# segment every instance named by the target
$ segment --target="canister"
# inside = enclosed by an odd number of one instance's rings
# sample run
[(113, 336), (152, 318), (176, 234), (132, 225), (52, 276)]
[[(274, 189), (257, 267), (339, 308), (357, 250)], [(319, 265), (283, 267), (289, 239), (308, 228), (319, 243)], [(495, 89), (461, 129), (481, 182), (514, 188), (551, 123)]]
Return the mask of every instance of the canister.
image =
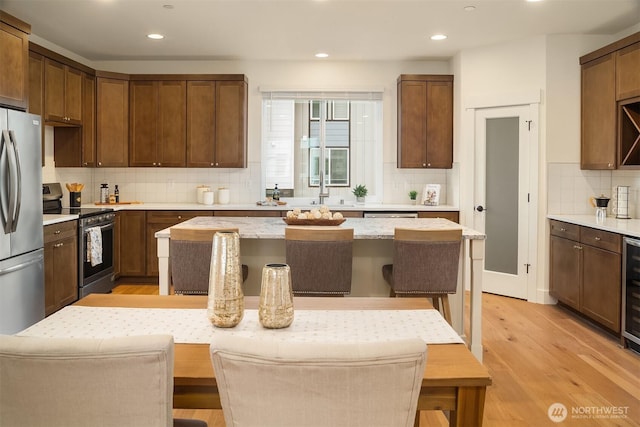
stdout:
[(218, 190), (218, 203), (221, 204), (228, 204), (230, 200), (230, 194), (229, 189), (228, 189), (224, 187), (220, 187)]

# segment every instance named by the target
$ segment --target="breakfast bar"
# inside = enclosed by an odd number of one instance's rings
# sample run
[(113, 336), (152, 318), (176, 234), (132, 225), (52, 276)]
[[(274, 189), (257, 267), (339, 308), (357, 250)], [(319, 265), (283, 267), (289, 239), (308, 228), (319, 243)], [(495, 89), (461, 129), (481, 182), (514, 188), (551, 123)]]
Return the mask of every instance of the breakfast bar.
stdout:
[[(380, 297), (389, 295), (389, 287), (384, 281), (381, 271), (382, 265), (392, 263), (394, 231), (396, 227), (434, 229), (461, 228), (463, 235), (463, 243), (457, 293), (449, 298), (451, 306), (453, 329), (466, 339), (472, 352), (478, 360), (482, 360), (481, 330), (481, 308), (482, 274), (484, 259), (484, 234), (442, 218), (349, 218), (340, 226), (354, 229), (352, 296)], [(249, 275), (243, 287), (245, 295), (259, 295), (261, 271), (265, 264), (285, 261), (284, 233), (286, 225), (282, 218), (226, 217), (196, 217), (174, 226), (178, 228), (198, 229), (217, 228), (238, 228), (241, 241), (241, 259), (249, 268)], [(161, 295), (168, 295), (170, 288), (170, 255), (169, 251), (170, 227), (155, 233), (158, 242), (159, 282)], [(470, 290), (470, 322), (469, 337), (464, 333), (464, 291), (467, 283)]]

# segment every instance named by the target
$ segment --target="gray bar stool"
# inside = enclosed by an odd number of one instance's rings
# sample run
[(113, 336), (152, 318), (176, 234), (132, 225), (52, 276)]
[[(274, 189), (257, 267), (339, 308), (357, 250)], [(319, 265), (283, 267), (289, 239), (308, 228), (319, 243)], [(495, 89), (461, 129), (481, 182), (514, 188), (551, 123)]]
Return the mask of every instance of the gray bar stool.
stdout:
[(448, 298), (448, 294), (456, 294), (462, 233), (462, 229), (453, 229), (431, 230), (396, 228), (394, 234), (393, 264), (382, 266), (382, 273), (385, 280), (391, 287), (390, 296), (424, 296), (432, 299), (434, 308), (439, 310), (442, 302), (442, 312), (445, 319), (451, 324), (451, 316)]
[(286, 262), (290, 266), (292, 279), (292, 287), (295, 295), (322, 296), (343, 296), (351, 292), (353, 233), (353, 229), (336, 226), (289, 226), (285, 228)]

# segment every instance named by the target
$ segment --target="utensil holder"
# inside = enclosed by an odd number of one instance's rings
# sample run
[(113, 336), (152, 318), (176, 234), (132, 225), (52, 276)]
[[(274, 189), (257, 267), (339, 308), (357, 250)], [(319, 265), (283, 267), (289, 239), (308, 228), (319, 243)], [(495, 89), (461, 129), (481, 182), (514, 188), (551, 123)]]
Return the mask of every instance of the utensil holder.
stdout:
[(80, 207), (81, 205), (81, 192), (70, 192), (70, 199), (69, 206), (72, 207)]
[(226, 328), (236, 326), (242, 320), (244, 312), (244, 297), (242, 287), (242, 267), (240, 261), (240, 243), (239, 234), (234, 231), (222, 231), (214, 233), (210, 268), (207, 316), (214, 326)]

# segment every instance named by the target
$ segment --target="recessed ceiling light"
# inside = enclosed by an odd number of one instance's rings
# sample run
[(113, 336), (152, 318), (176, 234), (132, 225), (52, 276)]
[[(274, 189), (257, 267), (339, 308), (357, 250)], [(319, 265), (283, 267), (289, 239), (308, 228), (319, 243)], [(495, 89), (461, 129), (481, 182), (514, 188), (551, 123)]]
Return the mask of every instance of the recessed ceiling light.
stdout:
[(166, 4), (162, 6), (164, 7), (162, 8), (169, 9), (174, 9), (174, 5), (170, 4)]
[(476, 8), (475, 6), (469, 5), (464, 7), (464, 11), (470, 12), (475, 10)]
[(320, 58), (326, 58), (330, 55), (329, 54), (321, 52), (322, 53), (319, 53), (315, 54), (315, 57)]
[(147, 37), (151, 39), (158, 40), (162, 39), (165, 37), (161, 34), (151, 33), (153, 34), (148, 34)]
[(440, 40), (444, 40), (448, 37), (446, 35), (440, 34), (436, 34), (432, 36), (431, 35), (431, 40), (440, 41)]

